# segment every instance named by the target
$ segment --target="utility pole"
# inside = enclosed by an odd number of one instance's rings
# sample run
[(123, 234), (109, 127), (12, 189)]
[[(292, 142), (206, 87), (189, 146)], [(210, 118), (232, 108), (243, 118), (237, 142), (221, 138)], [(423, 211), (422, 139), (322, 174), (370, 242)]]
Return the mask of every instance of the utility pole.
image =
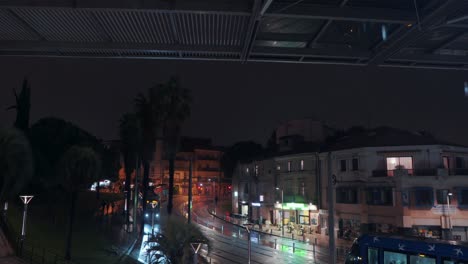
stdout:
[(191, 222), (191, 217), (192, 199), (192, 190), (193, 172), (193, 163), (192, 158), (190, 158), (189, 167), (189, 182), (188, 199), (188, 224), (192, 223)]
[(328, 182), (328, 187), (327, 185), (328, 193), (327, 192), (328, 200), (328, 224), (329, 246), (329, 263), (336, 263), (335, 237), (334, 210), (334, 197), (333, 192), (334, 186), (333, 188), (334, 182), (332, 172), (332, 159), (331, 154), (332, 153), (328, 152), (327, 160)]
[(134, 194), (134, 198), (133, 217), (133, 232), (136, 233), (137, 233), (137, 217), (138, 199), (138, 182), (139, 162), (139, 158), (137, 157), (136, 165), (135, 170), (135, 175)]

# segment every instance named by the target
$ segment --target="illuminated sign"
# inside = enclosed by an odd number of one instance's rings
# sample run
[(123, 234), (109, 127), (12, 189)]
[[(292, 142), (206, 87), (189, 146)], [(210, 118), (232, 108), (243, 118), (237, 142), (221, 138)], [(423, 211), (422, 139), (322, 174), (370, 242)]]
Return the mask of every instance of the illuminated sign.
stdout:
[(259, 203), (252, 203), (252, 206), (260, 207), (262, 205)]
[(234, 197), (237, 197), (238, 196), (238, 192), (236, 190), (234, 193)]
[(279, 209), (290, 210), (300, 210), (304, 211), (309, 210), (313, 210), (313, 211), (317, 210), (317, 206), (310, 203), (311, 204), (295, 203), (284, 203), (282, 208), (281, 203), (276, 203), (275, 206), (275, 208)]

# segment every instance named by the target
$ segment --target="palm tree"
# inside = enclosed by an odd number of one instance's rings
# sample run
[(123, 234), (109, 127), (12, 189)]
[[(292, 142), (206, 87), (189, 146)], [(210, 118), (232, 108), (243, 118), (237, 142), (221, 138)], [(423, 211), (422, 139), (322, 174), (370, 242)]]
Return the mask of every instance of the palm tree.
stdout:
[(0, 180), (0, 202), (6, 203), (9, 199), (18, 194), (31, 177), (33, 172), (33, 157), (29, 142), (23, 133), (17, 129), (13, 129), (0, 128), (0, 171), (1, 175)]
[[(123, 157), (125, 173), (125, 187), (127, 204), (129, 204), (131, 192), (130, 191), (131, 174), (136, 168), (138, 150), (140, 147), (140, 131), (138, 119), (136, 115), (132, 113), (127, 113), (122, 116), (120, 123), (120, 127), (119, 127), (122, 146), (121, 150)], [(126, 220), (127, 228), (129, 225), (129, 210), (127, 210), (126, 215)]]
[(163, 234), (158, 234), (148, 240), (148, 244), (149, 248), (147, 252), (149, 255), (150, 263), (163, 263), (163, 261), (175, 264), (182, 263), (191, 263), (190, 257), (194, 255), (191, 247), (191, 243), (200, 243), (208, 245), (208, 254), (211, 250), (211, 243), (207, 237), (202, 233), (198, 227), (193, 224), (190, 224), (183, 220), (178, 218), (170, 217), (167, 222)]
[[(143, 189), (143, 201), (142, 205), (143, 209), (143, 215), (145, 215), (147, 207), (146, 208), (147, 193), (149, 178), (150, 161), (152, 160), (155, 150), (155, 142), (159, 135), (161, 120), (163, 120), (163, 112), (161, 109), (161, 86), (151, 87), (148, 91), (147, 95), (140, 93), (135, 100), (136, 111), (140, 126), (141, 138), (140, 158), (143, 166), (143, 179), (142, 183)], [(142, 221), (140, 233), (143, 233), (144, 217), (140, 220)]]
[(14, 90), (15, 99), (16, 101), (15, 105), (8, 107), (7, 110), (12, 109), (16, 109), (16, 114), (15, 127), (23, 131), (27, 132), (29, 127), (30, 107), (30, 97), (31, 91), (30, 86), (26, 77), (23, 82), (22, 90), (18, 96), (16, 90)]
[(164, 134), (169, 164), (169, 195), (167, 209), (168, 214), (171, 215), (173, 206), (174, 182), (174, 167), (175, 159), (178, 148), (181, 132), (182, 124), (190, 115), (190, 106), (192, 99), (189, 89), (181, 88), (177, 78), (171, 78), (168, 83), (164, 86), (163, 95), (163, 108), (165, 112), (164, 127)]
[(66, 260), (71, 260), (71, 245), (76, 203), (78, 195), (78, 191), (85, 188), (90, 183), (98, 177), (101, 165), (100, 159), (94, 150), (88, 147), (72, 146), (66, 151), (59, 164), (59, 169), (63, 177), (62, 181), (63, 187), (67, 190), (70, 195), (69, 220), (67, 233), (66, 250), (65, 256)]

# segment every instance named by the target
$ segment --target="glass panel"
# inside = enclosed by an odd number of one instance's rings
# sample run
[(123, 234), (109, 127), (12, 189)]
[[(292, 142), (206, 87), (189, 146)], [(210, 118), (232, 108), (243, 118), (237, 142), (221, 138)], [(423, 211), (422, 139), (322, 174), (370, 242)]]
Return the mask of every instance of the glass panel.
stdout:
[(392, 157), (388, 158), (387, 159), (387, 170), (394, 170), (395, 168), (398, 164), (398, 158)]
[(434, 258), (428, 257), (421, 255), (416, 256), (412, 255), (410, 257), (410, 264), (434, 264), (436, 263), (436, 259)]
[(374, 248), (368, 248), (368, 264), (379, 264), (378, 255), (378, 249)]
[(444, 259), (443, 264), (455, 264), (455, 261), (451, 260), (445, 260)]
[(400, 157), (399, 160), (399, 165), (404, 167), (406, 169), (413, 169), (412, 157)]
[(353, 171), (359, 170), (359, 168), (358, 159), (356, 158), (355, 157), (352, 161), (352, 167)]
[(395, 252), (384, 251), (384, 263), (382, 264), (407, 264), (407, 255), (403, 253), (399, 253)]

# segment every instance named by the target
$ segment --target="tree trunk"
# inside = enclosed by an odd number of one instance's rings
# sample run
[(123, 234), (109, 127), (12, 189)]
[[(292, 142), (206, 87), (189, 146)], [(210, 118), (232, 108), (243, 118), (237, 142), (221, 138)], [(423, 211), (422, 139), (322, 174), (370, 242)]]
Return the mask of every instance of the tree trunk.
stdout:
[(65, 259), (67, 260), (71, 260), (71, 249), (72, 237), (72, 233), (74, 221), (75, 209), (77, 197), (77, 193), (76, 191), (72, 191), (71, 197), (69, 216), (69, 224), (67, 233), (66, 250)]
[(126, 198), (127, 209), (125, 213), (125, 221), (128, 231), (129, 225), (129, 216), (130, 198), (131, 194), (130, 190), (131, 180), (131, 170), (130, 172), (126, 170), (125, 171), (126, 175), (125, 180), (125, 189), (126, 195), (125, 200)]
[(144, 224), (146, 213), (147, 205), (146, 200), (147, 202), (147, 193), (149, 178), (149, 162), (148, 160), (144, 160), (143, 163), (143, 171), (144, 169), (143, 176), (142, 189), (143, 193), (142, 206), (143, 212), (142, 210), (141, 225), (141, 229), (140, 234), (143, 235), (144, 229)]
[(169, 190), (168, 196), (169, 194), (168, 201), (167, 210), (169, 217), (172, 213), (173, 205), (174, 183), (174, 169), (175, 155), (172, 154), (172, 152), (169, 156)]

